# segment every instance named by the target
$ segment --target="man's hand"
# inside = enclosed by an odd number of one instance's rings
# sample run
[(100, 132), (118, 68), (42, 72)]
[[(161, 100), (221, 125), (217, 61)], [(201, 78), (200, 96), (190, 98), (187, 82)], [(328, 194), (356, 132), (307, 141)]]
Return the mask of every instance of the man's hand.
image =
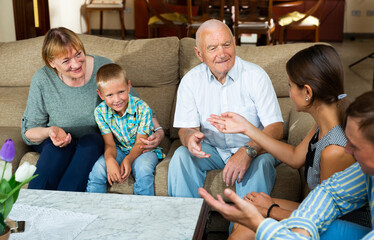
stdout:
[(250, 165), (251, 160), (249, 156), (246, 153), (244, 148), (240, 148), (235, 154), (231, 156), (223, 170), (223, 180), (226, 184), (226, 186), (233, 186), (236, 180), (240, 183), (242, 181), (243, 177)]
[(140, 138), (140, 141), (145, 144), (139, 147), (144, 150), (143, 151), (142, 153), (144, 153), (150, 151), (151, 151), (157, 147), (158, 147), (161, 142), (164, 138), (165, 135), (163, 130), (161, 129), (160, 129), (146, 139), (142, 138)]
[(189, 151), (192, 155), (197, 157), (200, 158), (208, 158), (212, 155), (205, 153), (205, 152), (201, 150), (201, 145), (202, 141), (205, 136), (206, 135), (200, 132), (195, 132), (189, 136), (187, 143), (187, 147)]
[(226, 219), (230, 221), (237, 222), (255, 231), (259, 225), (264, 219), (258, 211), (255, 206), (248, 202), (242, 199), (234, 192), (230, 189), (225, 189), (224, 192), (225, 196), (235, 205), (230, 205), (225, 203), (221, 195), (217, 195), (217, 200), (212, 197), (204, 188), (199, 188), (198, 192), (203, 199), (211, 206), (223, 215)]
[(121, 183), (122, 183), (129, 177), (132, 170), (131, 164), (132, 165), (130, 161), (125, 157), (126, 158), (122, 161), (121, 166)]
[(112, 184), (116, 182), (120, 182), (121, 177), (120, 172), (120, 167), (118, 163), (117, 163), (115, 159), (108, 159), (104, 162), (106, 163), (107, 171), (107, 176), (108, 182), (112, 187)]
[(64, 147), (70, 144), (70, 143), (72, 139), (70, 133), (67, 134), (62, 128), (54, 126), (53, 126), (49, 128), (49, 136), (53, 143), (56, 147)]

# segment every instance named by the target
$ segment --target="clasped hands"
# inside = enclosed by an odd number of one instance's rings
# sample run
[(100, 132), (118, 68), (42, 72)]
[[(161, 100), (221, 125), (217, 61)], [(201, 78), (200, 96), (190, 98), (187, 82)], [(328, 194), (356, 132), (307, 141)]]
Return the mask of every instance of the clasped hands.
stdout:
[(107, 177), (108, 183), (112, 186), (113, 183), (122, 183), (129, 177), (132, 170), (131, 163), (128, 158), (123, 159), (123, 160), (120, 166), (114, 158), (110, 159), (106, 159), (105, 162), (107, 166)]
[(64, 147), (71, 143), (72, 138), (70, 134), (71, 133), (66, 133), (62, 128), (55, 126), (53, 126), (49, 128), (48, 134), (51, 140), (56, 147)]

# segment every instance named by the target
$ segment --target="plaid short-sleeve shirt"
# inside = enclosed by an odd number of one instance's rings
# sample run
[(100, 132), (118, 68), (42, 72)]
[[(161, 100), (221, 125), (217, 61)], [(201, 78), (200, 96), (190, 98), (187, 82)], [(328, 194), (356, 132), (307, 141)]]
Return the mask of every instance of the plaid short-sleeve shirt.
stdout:
[[(121, 118), (115, 111), (108, 107), (104, 101), (97, 106), (94, 113), (96, 122), (100, 130), (102, 135), (112, 133), (116, 144), (122, 151), (126, 152), (131, 150), (135, 143), (137, 134), (140, 134), (150, 136), (153, 130), (152, 115), (152, 111), (148, 105), (142, 100), (129, 94), (129, 99), (128, 106), (124, 115)], [(153, 150), (157, 155), (158, 159), (162, 159), (165, 157), (160, 146)]]

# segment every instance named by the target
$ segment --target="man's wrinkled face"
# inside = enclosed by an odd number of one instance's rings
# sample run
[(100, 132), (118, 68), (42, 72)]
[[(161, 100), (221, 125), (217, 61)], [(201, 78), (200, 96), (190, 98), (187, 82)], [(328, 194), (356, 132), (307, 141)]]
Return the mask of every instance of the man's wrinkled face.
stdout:
[(363, 172), (370, 175), (374, 175), (374, 144), (365, 138), (363, 134), (361, 129), (359, 129), (359, 123), (360, 119), (348, 117), (347, 121), (347, 125), (345, 131), (348, 140), (345, 149), (347, 153), (352, 155), (361, 166)]
[(219, 76), (226, 75), (229, 71), (234, 65), (235, 61), (235, 43), (231, 33), (229, 29), (223, 26), (216, 29), (207, 29), (202, 32), (201, 39), (199, 42), (199, 46), (195, 49), (198, 58), (208, 66), (214, 76), (219, 80)]

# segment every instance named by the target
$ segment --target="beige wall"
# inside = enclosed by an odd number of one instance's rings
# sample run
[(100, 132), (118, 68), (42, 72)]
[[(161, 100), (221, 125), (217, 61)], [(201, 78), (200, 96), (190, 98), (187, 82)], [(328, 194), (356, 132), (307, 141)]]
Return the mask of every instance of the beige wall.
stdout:
[[(85, 33), (87, 30), (85, 19), (85, 12), (84, 5), (87, 0), (49, 0), (50, 24), (52, 28), (62, 26), (69, 28), (78, 33)], [(12, 0), (0, 0), (0, 42), (16, 41), (16, 37), (14, 21)], [(135, 30), (134, 17), (134, 0), (127, 0), (126, 3), (127, 10), (125, 13), (125, 25), (127, 30)], [(104, 14), (104, 29), (120, 29), (119, 17), (117, 12), (108, 12), (108, 14)], [(99, 13), (92, 14), (91, 23), (93, 29), (99, 29)]]
[[(79, 33), (85, 33), (87, 30), (86, 23), (84, 19), (84, 8), (82, 8), (86, 0), (49, 0), (51, 27), (64, 26), (70, 28)], [(344, 33), (374, 33), (374, 17), (366, 16), (367, 10), (374, 10), (374, 0), (346, 0), (346, 4), (344, 28)], [(0, 42), (16, 41), (12, 0), (0, 0)], [(134, 0), (127, 0), (127, 7), (129, 12), (125, 11), (125, 25), (127, 30), (135, 30), (134, 15)], [(104, 29), (120, 29), (119, 19), (117, 12), (110, 12), (104, 16)], [(99, 14), (93, 14), (91, 21), (92, 28), (97, 29), (99, 28)], [(352, 10), (361, 10), (361, 16), (352, 16)]]
[[(85, 10), (84, 6), (87, 0), (49, 0), (50, 22), (52, 28), (62, 26), (66, 27), (78, 33), (83, 33), (87, 32), (87, 27), (85, 19)], [(120, 26), (119, 15), (117, 11), (110, 11), (104, 12), (103, 23), (103, 29), (121, 29)], [(127, 10), (125, 12), (125, 26), (127, 30), (134, 30), (134, 0), (126, 0), (126, 6)], [(100, 21), (99, 12), (93, 12), (91, 15), (91, 29), (99, 29), (99, 25)]]
[[(121, 29), (120, 24), (118, 11), (114, 11), (112, 12), (104, 12), (103, 19), (103, 29)], [(125, 26), (126, 30), (135, 30), (134, 4), (134, 0), (126, 0), (125, 21)], [(99, 12), (95, 12), (91, 14), (91, 29), (99, 29), (100, 25), (98, 24), (100, 23)]]
[[(374, 16), (367, 16), (367, 11), (370, 10), (374, 12), (374, 0), (346, 0), (344, 29), (344, 33), (374, 33)], [(358, 16), (352, 16), (352, 11), (360, 11), (362, 15)]]
[(68, 28), (77, 33), (82, 33), (86, 27), (84, 20), (81, 13), (81, 7), (85, 4), (85, 0), (49, 0), (49, 4), (50, 24), (51, 28), (59, 27), (62, 26)]
[(15, 27), (14, 20), (13, 9), (13, 5), (12, 0), (0, 0), (0, 42), (4, 42), (15, 41), (16, 39)]

